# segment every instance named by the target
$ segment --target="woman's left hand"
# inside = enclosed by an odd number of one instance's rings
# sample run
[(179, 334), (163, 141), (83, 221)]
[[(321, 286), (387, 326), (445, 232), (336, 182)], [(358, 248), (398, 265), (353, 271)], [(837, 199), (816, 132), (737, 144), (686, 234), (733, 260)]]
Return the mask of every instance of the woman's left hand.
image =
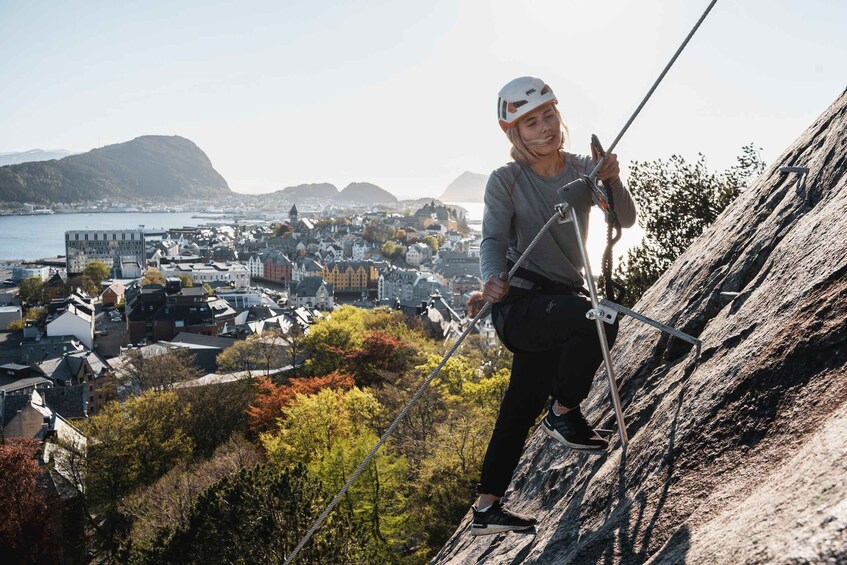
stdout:
[(602, 167), (598, 173), (598, 178), (604, 182), (616, 180), (619, 177), (620, 169), (616, 153), (612, 153), (607, 155)]

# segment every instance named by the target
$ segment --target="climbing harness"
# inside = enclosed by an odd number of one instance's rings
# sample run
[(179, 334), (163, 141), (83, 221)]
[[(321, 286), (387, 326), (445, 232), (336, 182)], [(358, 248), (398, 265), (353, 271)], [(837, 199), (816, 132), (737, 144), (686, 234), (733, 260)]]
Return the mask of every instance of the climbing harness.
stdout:
[[(622, 448), (626, 451), (628, 440), (617, 385), (603, 323), (613, 323), (618, 313), (629, 315), (695, 345), (699, 356), (701, 344), (699, 340), (608, 300), (599, 301), (577, 215), (577, 209), (595, 203), (608, 214), (614, 214), (612, 190), (605, 191), (596, 184), (597, 174), (605, 162), (606, 154), (611, 153), (718, 0), (712, 0), (706, 9), (608, 149), (608, 153), (603, 152), (597, 140), (597, 148), (601, 149), (599, 159), (590, 173), (558, 189), (558, 193), (564, 202), (557, 206), (555, 212), (539, 231), (508, 272), (499, 274), (501, 279), (509, 280), (521, 266), (540, 240), (552, 226), (569, 215), (575, 230), (585, 271), (584, 275), (588, 286), (592, 305), (586, 316), (595, 320), (600, 341)], [(380, 447), (384, 444), (438, 374), (442, 368), (481, 319), (488, 315), (492, 303), (486, 303), (480, 310), (404, 407), (339, 491), (315, 521), (285, 561), (284, 565), (289, 565), (368, 465)]]

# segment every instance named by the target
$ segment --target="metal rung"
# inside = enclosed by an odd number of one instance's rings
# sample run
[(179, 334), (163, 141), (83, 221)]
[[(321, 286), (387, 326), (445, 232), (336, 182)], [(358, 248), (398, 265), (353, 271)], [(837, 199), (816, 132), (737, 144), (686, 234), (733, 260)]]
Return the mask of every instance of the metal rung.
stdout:
[(653, 326), (667, 333), (690, 343), (696, 347), (696, 358), (699, 358), (701, 350), (702, 344), (701, 340), (687, 334), (667, 325), (652, 319), (644, 315), (606, 299), (601, 299), (600, 304), (602, 307), (611, 309), (621, 314), (626, 315)]

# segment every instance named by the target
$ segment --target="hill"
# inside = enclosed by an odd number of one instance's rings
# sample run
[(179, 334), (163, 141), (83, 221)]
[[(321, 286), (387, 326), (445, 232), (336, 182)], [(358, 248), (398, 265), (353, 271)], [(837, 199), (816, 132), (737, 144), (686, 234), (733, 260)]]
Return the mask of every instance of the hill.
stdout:
[(479, 174), (466, 171), (448, 185), (444, 192), (439, 198), (440, 201), (482, 203), (488, 175)]
[(340, 192), (335, 199), (341, 201), (378, 204), (383, 203), (390, 203), (397, 202), (397, 198), (387, 191), (373, 184), (364, 182), (351, 183)]
[(107, 146), (84, 153), (53, 161), (25, 163), (0, 167), (0, 201), (41, 203), (87, 201), (105, 198), (151, 199), (160, 198), (205, 198), (231, 194), (225, 179), (213, 168), (207, 156), (190, 140), (176, 136), (143, 136), (127, 142)]
[(71, 155), (71, 152), (64, 150), (46, 150), (35, 149), (23, 152), (0, 153), (0, 166), (32, 162), (44, 161), (63, 158)]
[(288, 199), (305, 198), (316, 198), (333, 199), (337, 197), (339, 193), (338, 189), (333, 184), (327, 183), (308, 183), (284, 188), (280, 191), (276, 191), (279, 195)]
[[(847, 286), (847, 143), (847, 91), (706, 230), (641, 299), (634, 309), (700, 338), (704, 347), (698, 363), (689, 347), (627, 317), (623, 319), (613, 354), (631, 444), (624, 453), (616, 436), (606, 456), (579, 454), (551, 444), (539, 430), (530, 438), (506, 497), (512, 509), (534, 514), (540, 521), (535, 535), (495, 535), (474, 539), (468, 533), (469, 515), (432, 563), (439, 563), (847, 563)], [(583, 408), (588, 420), (615, 429), (605, 374), (600, 373)], [(779, 172), (782, 166), (809, 167), (807, 176)]]

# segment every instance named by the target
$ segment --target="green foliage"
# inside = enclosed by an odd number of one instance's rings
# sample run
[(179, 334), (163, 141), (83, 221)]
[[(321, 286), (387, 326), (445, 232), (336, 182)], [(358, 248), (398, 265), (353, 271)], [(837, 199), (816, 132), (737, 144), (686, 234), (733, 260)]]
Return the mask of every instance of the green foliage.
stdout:
[(178, 276), (180, 280), (183, 288), (188, 288), (193, 287), (194, 284), (192, 279), (188, 275), (182, 274)]
[(152, 267), (149, 267), (145, 272), (141, 282), (142, 286), (150, 284), (165, 285), (165, 280), (162, 274), (159, 270)]
[(111, 273), (111, 268), (101, 261), (93, 261), (83, 270), (83, 275), (91, 280), (94, 286), (98, 288), (102, 282), (110, 277)]
[[(374, 396), (357, 388), (346, 391), (322, 390), (314, 395), (300, 396), (286, 409), (277, 434), (263, 434), (262, 439), (270, 461), (284, 468), (294, 464), (303, 464), (313, 480), (324, 485), (329, 494), (340, 489), (377, 441), (374, 425), (380, 415), (381, 407)], [(387, 449), (377, 454), (348, 492), (342, 503), (345, 509), (369, 534), (370, 546), (374, 553), (388, 552), (388, 546), (400, 542), (405, 520), (403, 490), (406, 467), (405, 459)]]
[[(459, 356), (454, 355), (445, 363), (438, 376), (436, 386), (443, 388), (450, 394), (455, 395), (461, 394), (464, 386), (475, 379), (476, 375), (476, 370), (471, 366), (467, 364), (466, 360)], [(437, 367), (441, 360), (442, 356), (429, 354), (425, 363), (418, 365), (415, 369), (425, 375), (429, 375)]]
[(200, 457), (210, 457), (216, 448), (228, 440), (233, 434), (246, 431), (248, 420), (247, 410), (256, 397), (254, 384), (251, 379), (240, 379), (233, 382), (204, 386), (187, 387), (174, 389), (179, 398), (188, 405), (188, 416), (183, 423), (186, 434), (191, 438), (194, 449), (194, 455)]
[[(142, 563), (281, 563), (291, 552), (316, 517), (325, 500), (319, 485), (311, 480), (302, 465), (284, 469), (261, 465), (252, 469), (243, 469), (236, 475), (224, 478), (204, 492), (192, 508), (185, 526), (164, 530), (151, 550), (139, 554), (136, 560)], [(347, 513), (342, 510), (332, 514), (298, 556), (300, 563), (362, 563), (370, 561), (360, 544), (361, 538)]]
[(252, 469), (264, 460), (257, 448), (242, 436), (235, 435), (216, 450), (210, 459), (191, 463), (184, 461), (179, 463), (155, 483), (136, 492), (122, 503), (121, 509), (133, 522), (130, 539), (133, 548), (138, 552), (151, 549), (154, 541), (161, 530), (168, 528), (172, 530), (187, 527), (192, 508), (202, 493), (211, 486), (225, 477), (236, 474), (243, 469)]
[(9, 331), (15, 331), (22, 330), (25, 326), (26, 319), (20, 318), (22, 319), (13, 320), (8, 323), (6, 329)]
[(422, 242), (429, 246), (432, 249), (433, 253), (437, 253), (439, 249), (439, 243), (437, 238), (432, 235), (428, 235), (423, 238)]
[[(336, 310), (332, 314), (313, 325), (305, 338), (305, 346), (311, 353), (307, 366), (310, 372), (317, 375), (324, 375), (340, 369), (343, 361), (342, 356), (338, 353), (339, 349), (343, 350), (360, 346), (365, 329), (364, 314), (362, 310), (354, 307), (345, 305)], [(325, 346), (331, 346), (335, 349), (331, 350)]]
[(764, 164), (753, 144), (743, 148), (735, 166), (721, 173), (710, 172), (707, 168), (704, 155), (694, 164), (687, 163), (682, 157), (674, 155), (668, 161), (632, 162), (628, 185), (639, 207), (640, 222), (645, 231), (644, 242), (628, 252), (614, 276), (628, 289), (628, 295), (625, 304), (632, 306), (670, 265), (717, 217), (736, 197), (740, 191), (764, 171)]
[(18, 295), (24, 305), (37, 305), (44, 304), (46, 300), (44, 292), (44, 282), (40, 276), (34, 276), (21, 280), (19, 288)]
[(151, 484), (171, 468), (174, 464), (192, 453), (193, 447), (191, 439), (185, 432), (183, 427), (189, 416), (189, 408), (172, 392), (148, 391), (138, 396), (132, 397), (123, 404), (116, 402), (109, 403), (84, 423), (83, 430), (89, 437), (86, 479), (87, 492), (95, 501), (108, 506), (114, 506), (135, 488)]
[(61, 455), (53, 458), (53, 463), (76, 484), (84, 486), (81, 504), (94, 535), (91, 549), (98, 554), (98, 559), (117, 559), (130, 526), (120, 507), (124, 498), (136, 489), (150, 485), (175, 465), (189, 457), (192, 451), (192, 442), (181, 426), (188, 416), (188, 408), (171, 392), (148, 391), (142, 395), (130, 398), (123, 405), (117, 402), (108, 403), (95, 415), (80, 424), (80, 428), (87, 438), (86, 442), (60, 441), (58, 451)]
[(397, 246), (394, 242), (389, 240), (384, 243), (383, 244), (380, 249), (381, 255), (389, 259), (394, 257), (397, 251)]

